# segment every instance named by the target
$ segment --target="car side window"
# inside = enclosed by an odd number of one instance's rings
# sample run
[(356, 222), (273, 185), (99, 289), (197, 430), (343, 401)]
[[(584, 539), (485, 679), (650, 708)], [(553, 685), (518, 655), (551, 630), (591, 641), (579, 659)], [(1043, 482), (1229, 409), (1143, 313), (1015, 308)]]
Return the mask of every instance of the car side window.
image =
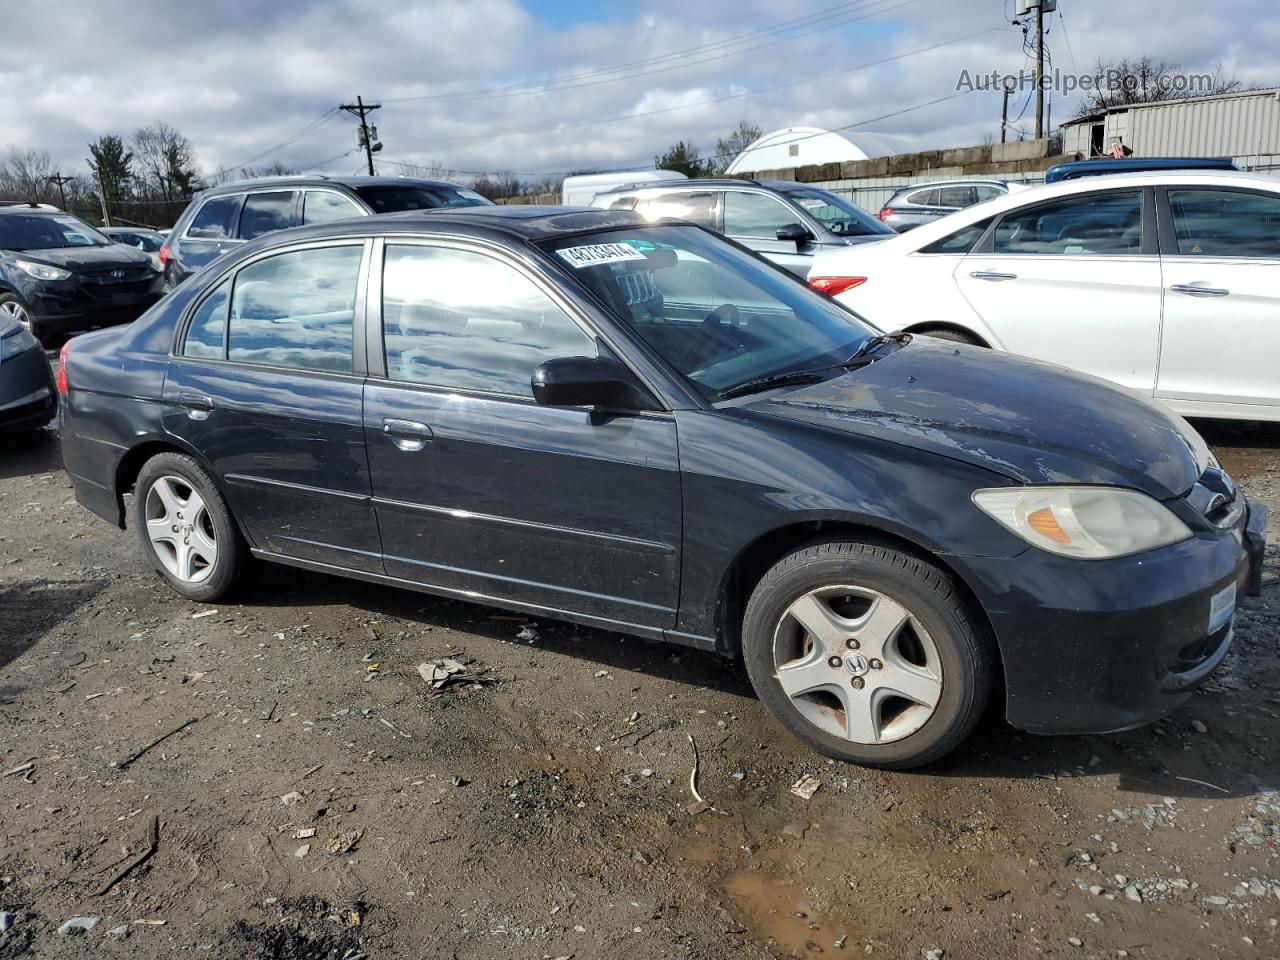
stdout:
[(228, 328), (227, 359), (240, 362), (344, 373), (352, 372), (352, 334), (356, 285), (362, 254), (362, 244), (346, 244), (292, 251), (256, 261), (241, 269), (235, 277)]
[(1280, 259), (1280, 196), (1236, 191), (1206, 190), (1170, 190), (1168, 194), (1177, 240), (1177, 253), (1186, 256)]
[(1003, 195), (1007, 192), (996, 186), (988, 184), (979, 184), (974, 186), (975, 196), (975, 202), (983, 202)]
[(1000, 254), (1115, 256), (1133, 256), (1141, 253), (1142, 233), (1142, 192), (1135, 190), (1073, 197), (1012, 212), (1002, 219), (995, 231), (993, 253)]
[(962, 208), (972, 205), (977, 202), (973, 185), (957, 185), (940, 189), (938, 205), (946, 207), (953, 207)]
[(671, 192), (648, 198), (642, 201), (638, 208), (648, 220), (653, 221), (667, 217), (682, 219), (713, 230), (713, 195), (709, 192)]
[(989, 226), (993, 218), (987, 218), (962, 228), (922, 248), (917, 252), (923, 254), (966, 254), (972, 250)]
[(384, 260), (383, 305), (384, 341), (388, 376), (392, 380), (527, 397), (532, 396), (531, 376), (540, 362), (561, 357), (598, 357), (597, 341), (577, 324), (528, 277), (510, 265), (487, 255), (449, 248), (388, 243)]
[(635, 210), (637, 203), (637, 197), (624, 197), (614, 201), (610, 204), (609, 209)]
[(181, 354), (186, 357), (223, 359), (225, 350), (225, 337), (230, 285), (229, 279), (219, 284), (196, 309), (189, 323)]
[(186, 232), (187, 238), (219, 240), (231, 238), (234, 234), (235, 227), (243, 199), (243, 195), (232, 195), (211, 198), (205, 202), (196, 213)]
[(920, 206), (935, 206), (939, 205), (939, 191), (936, 187), (932, 189), (925, 189), (909, 195), (906, 199), (908, 203)]
[(801, 222), (801, 217), (793, 210), (779, 200), (766, 195), (732, 190), (724, 194), (724, 212), (725, 234), (731, 237), (759, 238), (776, 239), (776, 233), (781, 227)]
[(296, 225), (295, 209), (296, 191), (278, 191), (266, 193), (251, 194), (246, 197), (240, 220), (239, 238), (243, 240), (251, 240), (262, 235), (291, 227)]
[(330, 190), (309, 190), (304, 193), (304, 201), (302, 221), (303, 225), (326, 223), (363, 216), (364, 211), (346, 196)]

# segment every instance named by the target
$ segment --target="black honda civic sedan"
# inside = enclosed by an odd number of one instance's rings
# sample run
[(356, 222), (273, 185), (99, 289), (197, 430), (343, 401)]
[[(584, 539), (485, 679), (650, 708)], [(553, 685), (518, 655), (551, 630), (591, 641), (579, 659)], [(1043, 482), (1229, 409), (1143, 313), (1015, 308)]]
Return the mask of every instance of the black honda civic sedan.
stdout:
[(79, 501), (116, 525), (134, 524), (150, 563), (178, 594), (204, 602), (223, 596), (258, 558), (740, 655), (762, 702), (787, 729), (823, 754), (863, 764), (899, 768), (932, 761), (960, 743), (994, 695), (1013, 726), (1039, 733), (1111, 731), (1149, 722), (1182, 701), (1223, 659), (1231, 642), (1237, 598), (1258, 591), (1265, 511), (1246, 502), (1188, 424), (1162, 408), (1096, 379), (1000, 353), (878, 330), (742, 247), (690, 224), (647, 224), (632, 212), (479, 206), (468, 210), (390, 215), (273, 233), (210, 265), (131, 327), (78, 336), (62, 351), (64, 454)]
[(52, 347), (70, 332), (132, 321), (158, 300), (163, 291), (163, 274), (147, 253), (112, 241), (90, 225), (57, 208), (33, 204), (1, 204), (0, 209), (0, 319), (20, 321), (43, 345)]

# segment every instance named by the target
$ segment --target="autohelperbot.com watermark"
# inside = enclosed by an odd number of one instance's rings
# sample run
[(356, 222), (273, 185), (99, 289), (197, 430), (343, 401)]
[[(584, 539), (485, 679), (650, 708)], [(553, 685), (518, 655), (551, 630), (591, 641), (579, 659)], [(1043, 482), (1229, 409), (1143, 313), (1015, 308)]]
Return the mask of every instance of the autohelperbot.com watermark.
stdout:
[[(1135, 92), (1142, 90), (1164, 94), (1188, 94), (1211, 93), (1215, 83), (1215, 75), (1177, 72), (1164, 72), (1145, 75), (1122, 70), (1112, 69), (1091, 74), (1070, 73), (1055, 69), (1044, 73), (1040, 83), (1044, 90), (1067, 95), (1077, 92)], [(1015, 73), (1004, 73), (998, 70), (975, 72), (965, 68), (959, 74), (955, 88), (957, 92), (996, 92), (1007, 91), (1013, 93), (1036, 89), (1036, 76), (1032, 70)]]

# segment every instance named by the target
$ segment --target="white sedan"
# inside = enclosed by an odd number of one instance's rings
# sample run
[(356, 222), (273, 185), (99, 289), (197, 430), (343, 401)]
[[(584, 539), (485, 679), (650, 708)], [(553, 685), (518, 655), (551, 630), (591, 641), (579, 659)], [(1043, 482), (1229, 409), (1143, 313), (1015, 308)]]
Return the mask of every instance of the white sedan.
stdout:
[(879, 243), (817, 254), (808, 281), (886, 330), (903, 329), (1024, 354), (1102, 377), (1162, 401), (1184, 416), (1280, 420), (1280, 180), (1246, 173), (1189, 171), (1184, 173), (1139, 173), (1080, 179), (1024, 191), (983, 203)]

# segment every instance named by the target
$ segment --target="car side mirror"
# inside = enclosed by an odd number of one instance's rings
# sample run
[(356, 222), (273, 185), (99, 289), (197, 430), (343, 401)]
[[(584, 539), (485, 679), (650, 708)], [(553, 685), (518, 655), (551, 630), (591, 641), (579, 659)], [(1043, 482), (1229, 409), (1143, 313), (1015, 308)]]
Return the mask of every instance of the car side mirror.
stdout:
[(790, 223), (779, 228), (776, 232), (776, 238), (780, 241), (786, 241), (795, 242), (798, 247), (811, 241), (813, 237), (809, 230), (799, 223)]
[(627, 367), (612, 358), (567, 357), (545, 361), (536, 368), (531, 378), (534, 400), (541, 405), (562, 407), (585, 406), (619, 410), (652, 410), (660, 407), (650, 392)]

